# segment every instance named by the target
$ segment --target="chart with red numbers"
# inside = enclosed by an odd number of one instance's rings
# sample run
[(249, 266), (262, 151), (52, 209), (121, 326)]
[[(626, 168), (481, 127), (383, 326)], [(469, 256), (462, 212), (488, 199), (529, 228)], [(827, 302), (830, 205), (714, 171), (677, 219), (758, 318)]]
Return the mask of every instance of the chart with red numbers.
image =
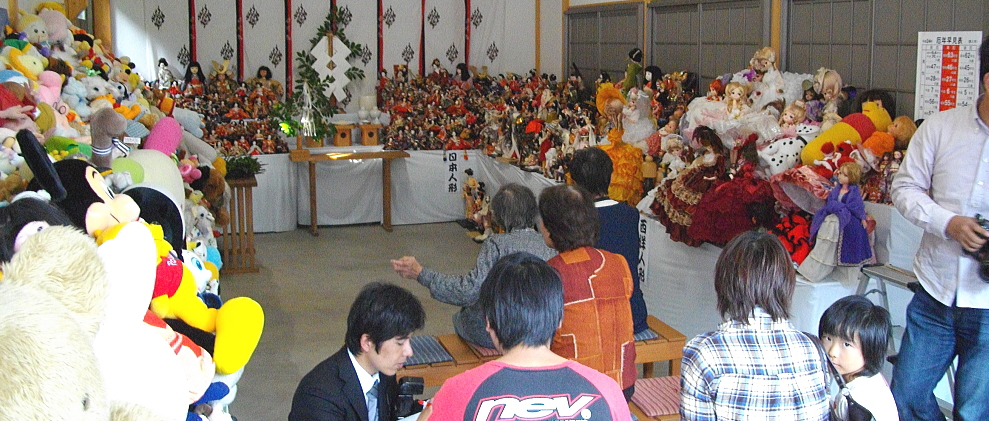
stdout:
[(926, 118), (935, 113), (961, 106), (969, 106), (975, 103), (980, 90), (978, 77), (979, 63), (978, 50), (982, 40), (982, 31), (960, 31), (956, 32), (918, 32), (918, 43), (915, 111), (914, 119)]

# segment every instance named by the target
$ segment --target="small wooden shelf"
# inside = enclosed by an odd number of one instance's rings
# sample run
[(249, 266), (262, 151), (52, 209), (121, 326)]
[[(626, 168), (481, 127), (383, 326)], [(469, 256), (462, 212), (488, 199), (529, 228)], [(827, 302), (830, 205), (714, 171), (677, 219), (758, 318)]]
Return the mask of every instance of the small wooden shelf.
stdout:
[(240, 179), (228, 179), (227, 183), (231, 189), (231, 199), (227, 204), (229, 215), (229, 222), (227, 226), (223, 227), (222, 242), (223, 273), (258, 273), (260, 268), (255, 258), (255, 248), (253, 224), (253, 204), (252, 191), (257, 185), (256, 177), (252, 176), (250, 178)]

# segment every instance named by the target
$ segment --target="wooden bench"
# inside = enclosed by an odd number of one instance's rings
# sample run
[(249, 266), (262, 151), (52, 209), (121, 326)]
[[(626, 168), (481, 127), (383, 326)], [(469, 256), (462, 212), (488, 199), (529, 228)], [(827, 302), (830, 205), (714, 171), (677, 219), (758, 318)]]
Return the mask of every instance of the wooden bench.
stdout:
[[(454, 361), (447, 361), (429, 364), (423, 364), (403, 367), (397, 374), (398, 379), (405, 376), (423, 377), (425, 387), (440, 386), (447, 379), (499, 357), (498, 355), (492, 356), (483, 356), (476, 351), (464, 340), (455, 334), (444, 334), (435, 338), (452, 357)], [(644, 377), (654, 377), (654, 372), (653, 364), (657, 362), (669, 361), (669, 375), (679, 375), (682, 350), (686, 340), (685, 336), (653, 316), (648, 316), (647, 322), (651, 330), (658, 334), (657, 338), (636, 342), (636, 364), (643, 364)]]
[(667, 375), (679, 376), (683, 349), (687, 338), (684, 335), (650, 314), (646, 320), (650, 330), (658, 334), (658, 338), (636, 342), (636, 364), (643, 364), (643, 377), (648, 378), (654, 376), (654, 362), (669, 361), (669, 371)]
[(425, 387), (440, 386), (447, 379), (483, 364), (483, 362), (463, 339), (455, 334), (444, 334), (436, 337), (437, 340), (449, 354), (453, 357), (453, 361), (447, 361), (429, 364), (423, 364), (403, 367), (397, 374), (397, 379), (406, 376), (423, 377)]

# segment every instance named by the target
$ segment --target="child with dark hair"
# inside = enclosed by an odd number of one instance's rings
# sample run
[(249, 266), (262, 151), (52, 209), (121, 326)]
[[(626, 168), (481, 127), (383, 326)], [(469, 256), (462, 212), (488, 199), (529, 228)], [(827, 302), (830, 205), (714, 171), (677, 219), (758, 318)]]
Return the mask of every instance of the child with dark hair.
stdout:
[(841, 378), (839, 382), (841, 389), (831, 402), (832, 419), (843, 420), (868, 420), (873, 418), (877, 421), (898, 420), (897, 408), (888, 384), (880, 372), (885, 359), (888, 340), (891, 328), (890, 316), (887, 310), (874, 304), (863, 296), (854, 295), (842, 298), (833, 304), (824, 312), (819, 323), (819, 336), (832, 364)]
[(486, 321), (486, 330), (502, 356), (447, 380), (418, 419), (424, 421), (428, 419), (448, 420), (510, 418), (569, 419), (578, 414), (584, 419), (619, 420), (629, 420), (628, 406), (617, 383), (611, 378), (575, 361), (569, 361), (551, 350), (550, 345), (564, 317), (564, 287), (559, 274), (540, 257), (524, 252), (507, 254), (496, 262), (482, 284), (479, 303)]

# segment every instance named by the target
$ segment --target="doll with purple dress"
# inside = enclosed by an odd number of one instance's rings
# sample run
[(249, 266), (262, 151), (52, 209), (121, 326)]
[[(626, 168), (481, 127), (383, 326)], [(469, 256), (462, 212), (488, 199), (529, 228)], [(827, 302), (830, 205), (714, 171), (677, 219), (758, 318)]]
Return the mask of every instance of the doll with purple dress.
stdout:
[(862, 169), (856, 162), (847, 162), (841, 165), (837, 173), (838, 183), (830, 192), (824, 206), (815, 213), (812, 222), (810, 232), (814, 248), (798, 269), (799, 273), (803, 275), (809, 280), (815, 282), (828, 277), (836, 266), (846, 266), (857, 267), (872, 260), (873, 254), (867, 231), (867, 217), (861, 192), (858, 184), (861, 179)]

